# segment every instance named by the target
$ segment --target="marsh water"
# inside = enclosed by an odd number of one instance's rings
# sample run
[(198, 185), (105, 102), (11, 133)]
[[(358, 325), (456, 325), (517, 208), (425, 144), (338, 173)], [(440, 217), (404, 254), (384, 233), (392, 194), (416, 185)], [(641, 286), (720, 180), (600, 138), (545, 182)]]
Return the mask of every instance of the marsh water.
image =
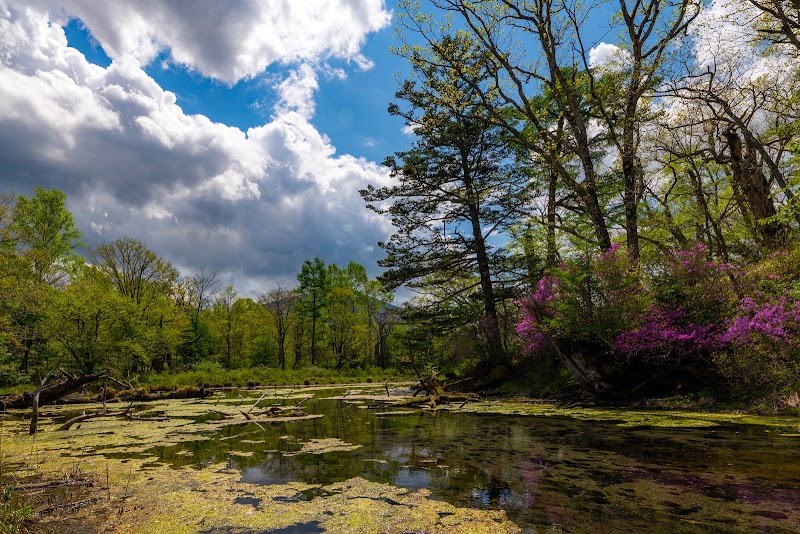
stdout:
[[(316, 398), (302, 404), (307, 412), (325, 417), (292, 422), (228, 425), (202, 438), (150, 449), (146, 455), (165, 465), (202, 467), (222, 461), (240, 472), (243, 483), (270, 484), (298, 481), (323, 485), (356, 477), (412, 489), (426, 488), (433, 496), (460, 506), (505, 510), (509, 518), (528, 532), (724, 532), (739, 531), (800, 532), (800, 437), (767, 426), (743, 425), (696, 428), (620, 427), (616, 421), (583, 421), (570, 418), (430, 412), (390, 414), (366, 408), (367, 403)], [(336, 438), (359, 448), (318, 454), (297, 453), (312, 439)], [(321, 489), (296, 494), (297, 501), (319, 497)]]

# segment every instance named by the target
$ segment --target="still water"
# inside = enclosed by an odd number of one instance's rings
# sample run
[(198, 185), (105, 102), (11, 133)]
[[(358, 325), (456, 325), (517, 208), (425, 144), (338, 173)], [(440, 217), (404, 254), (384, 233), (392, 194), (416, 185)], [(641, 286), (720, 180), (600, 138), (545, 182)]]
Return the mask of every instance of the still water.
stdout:
[[(800, 438), (761, 426), (726, 426), (707, 428), (620, 427), (613, 421), (581, 421), (565, 417), (539, 417), (417, 412), (400, 415), (381, 415), (359, 403), (326, 399), (324, 394), (302, 405), (309, 413), (325, 415), (318, 419), (257, 425), (252, 423), (223, 427), (204, 439), (150, 449), (162, 464), (202, 467), (222, 461), (241, 472), (242, 482), (269, 484), (297, 481), (323, 485), (356, 477), (412, 489), (427, 488), (433, 496), (460, 506), (505, 510), (509, 518), (528, 532), (800, 532)], [(337, 438), (359, 449), (318, 454), (296, 454), (310, 439)], [(311, 500), (324, 490), (312, 490), (297, 497)]]

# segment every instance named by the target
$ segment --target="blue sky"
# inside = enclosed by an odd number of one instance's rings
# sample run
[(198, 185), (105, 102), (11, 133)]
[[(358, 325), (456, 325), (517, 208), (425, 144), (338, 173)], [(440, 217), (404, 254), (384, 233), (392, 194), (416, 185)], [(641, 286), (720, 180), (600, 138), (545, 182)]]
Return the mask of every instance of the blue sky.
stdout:
[[(345, 153), (379, 162), (394, 152), (408, 148), (412, 139), (401, 133), (402, 119), (389, 116), (386, 111), (398, 85), (396, 78), (409, 70), (405, 59), (389, 52), (390, 47), (397, 45), (392, 25), (367, 36), (361, 52), (374, 62), (374, 66), (368, 70), (353, 69), (346, 60), (333, 61), (331, 66), (349, 71), (346, 78), (322, 77), (316, 100), (317, 111), (311, 122), (316, 128), (330, 137), (338, 153)], [(169, 51), (162, 51), (157, 58), (143, 69), (162, 87), (177, 94), (177, 102), (186, 113), (204, 115), (213, 120), (245, 130), (268, 121), (276, 98), (268, 82), (280, 76), (287, 66), (273, 64), (262, 74), (250, 79), (242, 80), (232, 85), (206, 77), (182, 65), (169, 64)], [(88, 61), (106, 68), (112, 61), (80, 19), (72, 19), (63, 26), (68, 44), (82, 53)]]
[(403, 122), (386, 111), (398, 86), (396, 75), (408, 72), (406, 61), (388, 51), (396, 44), (392, 6), (381, 0), (244, 0), (180, 2), (161, 0), (116, 0), (107, 3), (82, 0), (0, 0), (0, 191), (30, 195), (36, 185), (62, 190), (89, 247), (124, 236), (136, 238), (187, 274), (197, 268), (215, 269), (244, 294), (255, 296), (279, 282), (291, 286), (303, 261), (315, 257), (342, 265), (352, 260), (364, 264), (372, 277), (381, 273), (376, 262), (384, 256), (377, 243), (392, 234), (391, 222), (367, 210), (358, 189), (391, 184), (388, 170), (380, 165), (385, 157), (409, 147), (413, 139), (402, 132)]
[(406, 69), (406, 61), (388, 52), (394, 41), (392, 10), (381, 0), (333, 0), (291, 3), (255, 0), (184, 3), (155, 0), (119, 0), (115, 2), (85, 2), (81, 0), (0, 0), (0, 49), (7, 51), (0, 65), (0, 178), (3, 191), (30, 194), (36, 185), (62, 190), (89, 247), (123, 236), (138, 238), (185, 273), (200, 267), (215, 269), (244, 294), (256, 295), (277, 282), (291, 285), (303, 261), (318, 256), (327, 262), (359, 261), (373, 277), (380, 273), (376, 262), (384, 255), (377, 244), (391, 233), (390, 223), (367, 210), (357, 191), (369, 185), (388, 185), (388, 171), (379, 164), (386, 156), (409, 147), (412, 138), (402, 133), (403, 121), (386, 113), (396, 88), (395, 74)]

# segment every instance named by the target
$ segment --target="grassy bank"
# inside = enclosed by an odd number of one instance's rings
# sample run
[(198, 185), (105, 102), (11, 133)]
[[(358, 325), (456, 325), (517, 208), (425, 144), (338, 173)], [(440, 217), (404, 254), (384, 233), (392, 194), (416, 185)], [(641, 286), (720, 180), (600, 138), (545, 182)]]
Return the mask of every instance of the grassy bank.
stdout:
[[(323, 385), (338, 384), (394, 382), (412, 380), (416, 380), (416, 376), (411, 372), (395, 369), (368, 368), (339, 370), (311, 367), (292, 370), (282, 370), (274, 368), (259, 367), (228, 370), (215, 366), (201, 366), (192, 370), (170, 373), (150, 373), (138, 376), (132, 381), (134, 386), (161, 390), (194, 387), (242, 387), (301, 385)], [(15, 394), (33, 390), (33, 383), (0, 388), (0, 394)]]
[(245, 387), (299, 385), (319, 385), (414, 380), (413, 374), (405, 373), (395, 369), (385, 369), (375, 368), (338, 370), (313, 367), (291, 370), (284, 370), (260, 367), (229, 370), (214, 368), (203, 368), (175, 373), (153, 373), (139, 377), (139, 382), (143, 387), (174, 388), (194, 386), (217, 387)]

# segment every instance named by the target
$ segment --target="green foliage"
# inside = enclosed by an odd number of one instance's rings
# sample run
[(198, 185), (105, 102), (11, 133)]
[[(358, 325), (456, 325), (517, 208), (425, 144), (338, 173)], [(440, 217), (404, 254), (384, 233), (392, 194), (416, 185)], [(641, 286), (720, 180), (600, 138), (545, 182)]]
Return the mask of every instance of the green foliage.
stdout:
[[(65, 195), (59, 191), (47, 191), (37, 186), (34, 197), (17, 196), (15, 200), (11, 195), (0, 196), (0, 338), (4, 363), (10, 373), (7, 381), (20, 381), (33, 367), (40, 370), (52, 364), (53, 352), (47, 349), (47, 336), (44, 320), (57, 293), (56, 287), (62, 287), (81, 263), (73, 250), (79, 246), (80, 233), (75, 226), (71, 214), (65, 207)], [(13, 362), (17, 364), (17, 370), (13, 371)]]
[(800, 390), (800, 304), (800, 248), (796, 245), (788, 250), (775, 252), (762, 259), (736, 271), (737, 290), (742, 297), (738, 302), (738, 307), (729, 311), (731, 318), (729, 332), (733, 342), (728, 350), (719, 352), (715, 357), (715, 363), (720, 368), (735, 396), (751, 402), (764, 401), (778, 408), (784, 398)]
[(586, 257), (566, 262), (563, 266), (552, 271), (552, 276), (556, 282), (558, 297), (554, 302), (556, 313), (546, 322), (545, 329), (553, 336), (593, 343), (599, 342), (602, 346), (610, 347), (614, 337), (631, 324), (635, 324), (648, 308), (651, 301), (644, 291), (639, 271), (631, 262), (623, 246), (616, 245), (596, 258)]
[(685, 313), (687, 321), (696, 324), (723, 324), (725, 318), (730, 316), (731, 306), (735, 300), (733, 280), (733, 268), (712, 258), (707, 248), (699, 243), (687, 250), (678, 252), (674, 255), (664, 256), (654, 266), (655, 273), (648, 281), (656, 302), (671, 308), (679, 308)]
[(213, 362), (197, 364), (193, 370), (174, 373), (147, 373), (139, 377), (139, 383), (143, 386), (166, 388), (209, 385), (214, 386), (224, 386), (247, 387), (248, 384), (265, 386), (304, 385), (307, 380), (309, 385), (321, 385), (347, 383), (364, 383), (370, 378), (374, 381), (387, 381), (412, 380), (416, 377), (410, 369), (382, 369), (370, 367), (358, 368), (348, 368), (340, 370), (318, 367), (311, 367), (281, 370), (277, 368), (265, 367), (257, 367), (229, 370), (224, 369), (220, 364)]
[(275, 338), (269, 335), (263, 334), (259, 334), (254, 337), (247, 358), (248, 366), (280, 366), (281, 362), (278, 361), (278, 353), (277, 344)]
[(120, 294), (132, 300), (138, 305), (146, 306), (160, 297), (170, 296), (177, 285), (178, 273), (170, 263), (160, 258), (140, 241), (132, 238), (122, 237), (110, 243), (102, 244), (87, 253), (95, 269), (102, 273)]
[(188, 367), (209, 357), (214, 353), (214, 342), (209, 325), (205, 320), (193, 315), (190, 319), (190, 323), (184, 330), (182, 334), (182, 339), (179, 343), (176, 350), (176, 355), (179, 361), (183, 366)]
[(0, 532), (7, 534), (14, 534), (27, 532), (27, 527), (34, 517), (34, 511), (31, 505), (20, 503), (14, 494), (12, 486), (4, 486), (0, 498)]
[(72, 215), (66, 208), (66, 194), (57, 190), (46, 190), (37, 185), (34, 197), (29, 199), (21, 194), (17, 199), (11, 215), (13, 221), (10, 228), (17, 241), (17, 246), (23, 259), (32, 266), (33, 271), (38, 278), (50, 284), (55, 284), (63, 281), (81, 260), (74, 250), (80, 246), (81, 233), (75, 225)]
[(323, 261), (316, 256), (313, 261), (307, 260), (303, 264), (300, 273), (296, 276), (299, 283), (298, 294), (300, 295), (299, 312), (311, 321), (311, 366), (315, 365), (317, 361), (317, 354), (318, 326), (325, 310), (325, 301), (330, 285), (329, 277)]

